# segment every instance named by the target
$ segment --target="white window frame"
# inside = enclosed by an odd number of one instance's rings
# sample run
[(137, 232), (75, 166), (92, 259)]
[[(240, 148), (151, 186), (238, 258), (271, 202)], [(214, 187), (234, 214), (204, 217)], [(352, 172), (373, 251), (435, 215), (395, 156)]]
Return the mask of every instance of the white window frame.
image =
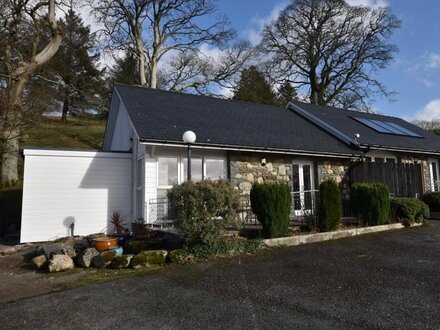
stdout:
[(387, 161), (387, 159), (394, 159), (394, 162), (397, 163), (397, 157), (391, 153), (378, 151), (373, 151), (375, 152), (370, 152), (366, 154), (366, 157), (369, 157), (371, 160), (371, 162), (375, 162), (375, 159), (378, 158), (383, 158), (385, 164)]
[[(226, 165), (227, 160), (225, 158), (219, 157), (202, 156), (196, 155), (198, 156), (192, 156), (191, 159), (201, 159), (202, 161), (202, 180), (208, 179), (206, 177), (206, 160), (218, 160), (223, 162), (223, 175), (221, 179), (226, 179), (227, 175), (227, 163)], [(181, 162), (180, 160), (181, 166), (181, 171), (180, 176), (181, 180), (178, 182), (183, 184), (186, 173), (185, 172), (184, 161), (187, 157), (186, 154), (185, 156), (181, 156)], [(215, 178), (217, 179), (210, 179), (216, 181), (220, 178)]]
[(172, 188), (172, 185), (160, 185), (159, 176), (159, 159), (162, 158), (173, 158), (177, 159), (177, 183), (179, 184), (181, 181), (181, 167), (183, 167), (183, 165), (181, 165), (181, 161), (179, 156), (174, 156), (162, 155), (157, 157), (156, 166), (156, 174), (157, 190), (170, 189)]
[[(292, 168), (296, 165), (298, 166), (299, 186), (299, 191), (293, 191), (293, 184), (292, 187), (292, 192), (291, 190), (292, 198), (293, 203), (293, 198), (295, 193), (299, 193), (300, 201), (300, 205), (305, 205), (305, 192), (309, 192), (313, 195), (315, 188), (315, 180), (314, 176), (315, 172), (313, 161), (307, 160), (296, 159), (292, 161)], [(310, 190), (304, 190), (304, 171), (303, 167), (306, 165), (310, 166)], [(312, 210), (306, 210), (301, 208), (300, 210), (295, 210), (295, 206), (293, 204), (291, 209), (294, 209), (294, 213), (297, 216), (302, 216)]]
[(435, 163), (436, 165), (436, 171), (437, 181), (438, 183), (440, 179), (439, 172), (439, 163), (438, 159), (432, 158), (430, 158), (428, 159), (429, 165), (430, 181), (431, 191), (438, 191), (438, 189), (436, 189), (436, 182), (434, 182), (433, 168), (432, 163)]

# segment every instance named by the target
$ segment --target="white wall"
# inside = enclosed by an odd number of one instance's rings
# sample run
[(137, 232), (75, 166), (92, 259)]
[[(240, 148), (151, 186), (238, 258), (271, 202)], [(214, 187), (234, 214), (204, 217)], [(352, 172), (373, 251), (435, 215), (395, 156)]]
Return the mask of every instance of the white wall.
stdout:
[(24, 153), (25, 157), (23, 196), (21, 238), (21, 242), (33, 242), (53, 240), (59, 237), (70, 235), (69, 226), (73, 220), (75, 224), (75, 235), (85, 235), (98, 232), (113, 231), (109, 219), (114, 211), (120, 211), (122, 215), (127, 217), (128, 225), (131, 221), (131, 183), (132, 155), (128, 153), (95, 152), (52, 150), (40, 150), (26, 149)]
[(118, 106), (119, 106), (118, 112), (114, 129), (112, 139), (110, 150), (115, 151), (127, 151), (131, 150), (133, 144), (132, 140), (134, 136), (134, 131), (133, 126), (129, 117), (126, 109), (122, 102), (119, 102)]

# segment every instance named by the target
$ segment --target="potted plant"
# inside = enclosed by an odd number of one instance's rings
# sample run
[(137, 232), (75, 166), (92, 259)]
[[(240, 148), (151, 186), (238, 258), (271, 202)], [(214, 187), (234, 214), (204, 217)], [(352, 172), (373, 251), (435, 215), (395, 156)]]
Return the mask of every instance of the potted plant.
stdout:
[(110, 219), (110, 221), (113, 225), (115, 230), (115, 233), (110, 236), (117, 238), (119, 242), (119, 244), (123, 246), (126, 240), (128, 240), (131, 236), (131, 234), (125, 226), (126, 218), (122, 216), (120, 212), (118, 211), (114, 211)]

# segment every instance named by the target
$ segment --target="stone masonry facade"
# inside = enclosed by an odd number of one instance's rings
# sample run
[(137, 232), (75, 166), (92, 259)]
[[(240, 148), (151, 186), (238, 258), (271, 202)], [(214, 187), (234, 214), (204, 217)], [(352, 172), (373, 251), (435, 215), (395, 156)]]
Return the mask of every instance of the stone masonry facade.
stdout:
[(348, 200), (349, 198), (349, 192), (350, 184), (348, 174), (350, 163), (348, 160), (344, 161), (338, 160), (326, 160), (324, 161), (318, 162), (317, 168), (318, 172), (318, 186), (323, 180), (331, 179), (338, 183), (340, 188), (342, 197)]
[[(230, 156), (230, 180), (235, 189), (239, 191), (242, 200), (248, 200), (253, 183), (257, 182), (261, 183), (266, 182), (286, 182), (291, 188), (293, 183), (292, 172), (295, 157), (293, 156), (254, 154), (237, 153)], [(349, 160), (326, 160), (310, 158), (314, 165), (314, 179), (315, 185), (314, 189), (318, 187), (319, 183), (327, 179), (334, 179), (340, 186), (343, 197), (348, 198), (349, 190), (349, 179), (347, 175), (350, 163)], [(262, 158), (266, 158), (266, 164), (264, 167), (260, 162)]]

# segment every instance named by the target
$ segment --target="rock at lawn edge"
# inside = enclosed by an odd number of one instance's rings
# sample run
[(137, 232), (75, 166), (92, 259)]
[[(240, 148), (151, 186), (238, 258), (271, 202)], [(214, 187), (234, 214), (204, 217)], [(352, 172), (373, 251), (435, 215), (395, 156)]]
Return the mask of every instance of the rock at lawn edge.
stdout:
[(153, 265), (163, 265), (165, 264), (168, 252), (165, 250), (153, 250), (151, 251), (143, 251), (138, 254), (131, 259), (131, 266), (135, 269), (145, 267), (149, 267)]
[(5, 245), (0, 245), (0, 255), (4, 255), (9, 254), (16, 252), (16, 249), (13, 247)]
[(77, 262), (80, 267), (87, 268), (91, 266), (93, 258), (100, 254), (99, 253), (95, 248), (88, 248), (83, 251), (83, 253), (77, 258)]
[(104, 268), (110, 265), (112, 261), (117, 255), (117, 251), (113, 250), (107, 250), (109, 251), (105, 251), (97, 255), (93, 258), (93, 266), (97, 268)]
[(40, 255), (38, 256), (37, 256), (32, 259), (32, 263), (33, 265), (36, 269), (40, 269), (46, 266), (47, 264), (47, 259), (45, 255)]
[(111, 266), (113, 268), (118, 269), (125, 268), (129, 267), (131, 260), (132, 259), (134, 255), (130, 254), (123, 254), (125, 255), (115, 257), (112, 261)]
[(50, 261), (49, 262), (49, 272), (57, 272), (72, 269), (74, 268), (74, 264), (73, 260), (69, 256), (62, 254), (58, 255), (54, 255)]
[(43, 254), (45, 255), (47, 259), (49, 259), (54, 255), (61, 255), (63, 254), (68, 256), (71, 258), (75, 257), (76, 253), (73, 247), (69, 245), (67, 245), (63, 243), (56, 243), (52, 244), (49, 244), (45, 246), (42, 247), (38, 254)]
[(76, 241), (74, 237), (70, 236), (68, 236), (60, 238), (54, 241), (57, 243), (61, 243), (73, 247), (71, 248), (75, 247)]

